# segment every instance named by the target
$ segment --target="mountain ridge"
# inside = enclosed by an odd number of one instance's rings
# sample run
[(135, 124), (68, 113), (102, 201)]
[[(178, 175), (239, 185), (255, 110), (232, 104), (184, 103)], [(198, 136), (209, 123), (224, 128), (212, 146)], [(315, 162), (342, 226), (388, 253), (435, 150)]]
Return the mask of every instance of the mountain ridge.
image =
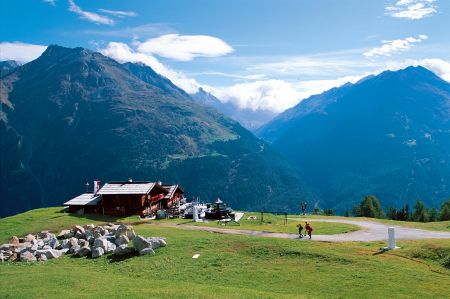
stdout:
[(16, 69), (0, 80), (1, 86), (8, 86), (2, 99), (2, 116), (0, 120), (0, 130), (2, 138), (0, 191), (2, 195), (2, 217), (32, 208), (60, 204), (84, 191), (84, 180), (99, 179), (103, 182), (112, 180), (132, 178), (136, 180), (158, 180), (181, 184), (190, 196), (195, 195), (206, 201), (211, 201), (220, 196), (231, 206), (242, 209), (272, 207), (289, 210), (295, 207), (299, 198), (311, 200), (315, 194), (308, 189), (294, 169), (275, 152), (236, 122), (210, 108), (198, 104), (165, 79), (153, 72), (139, 73), (155, 80), (153, 84), (145, 82), (130, 70), (131, 65), (123, 65), (99, 53), (81, 48), (67, 48), (52, 44), (39, 58)]

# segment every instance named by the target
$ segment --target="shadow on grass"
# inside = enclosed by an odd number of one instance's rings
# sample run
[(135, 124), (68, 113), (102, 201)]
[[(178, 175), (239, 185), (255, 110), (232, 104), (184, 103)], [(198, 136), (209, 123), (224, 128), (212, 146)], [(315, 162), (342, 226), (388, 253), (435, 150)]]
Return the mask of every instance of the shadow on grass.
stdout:
[(113, 254), (107, 256), (108, 261), (111, 263), (119, 262), (133, 258), (139, 255), (137, 252), (134, 252), (130, 253), (121, 255), (117, 255)]

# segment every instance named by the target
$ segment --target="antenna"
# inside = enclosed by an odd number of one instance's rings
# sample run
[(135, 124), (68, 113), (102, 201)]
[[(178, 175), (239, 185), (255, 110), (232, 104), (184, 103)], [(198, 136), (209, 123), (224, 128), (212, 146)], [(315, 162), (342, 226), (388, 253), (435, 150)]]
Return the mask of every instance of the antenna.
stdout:
[(86, 186), (86, 193), (90, 192), (89, 191), (89, 184), (86, 178), (85, 188)]

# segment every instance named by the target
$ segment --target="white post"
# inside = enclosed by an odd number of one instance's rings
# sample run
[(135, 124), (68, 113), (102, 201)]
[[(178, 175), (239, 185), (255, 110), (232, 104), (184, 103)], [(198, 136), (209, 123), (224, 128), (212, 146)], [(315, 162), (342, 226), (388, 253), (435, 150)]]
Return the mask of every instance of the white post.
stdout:
[(396, 249), (397, 247), (396, 248), (395, 232), (394, 227), (389, 227), (388, 230), (388, 250)]
[(194, 222), (198, 222), (198, 212), (196, 203), (194, 203), (193, 206), (193, 220)]

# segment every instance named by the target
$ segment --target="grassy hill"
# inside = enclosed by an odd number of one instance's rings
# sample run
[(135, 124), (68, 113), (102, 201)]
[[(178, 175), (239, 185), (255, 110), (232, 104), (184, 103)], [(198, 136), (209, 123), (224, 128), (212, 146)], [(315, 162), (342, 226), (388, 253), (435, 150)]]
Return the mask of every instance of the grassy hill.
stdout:
[[(62, 297), (69, 298), (92, 297), (120, 297), (229, 298), (303, 298), (318, 297), (373, 298), (388, 297), (443, 298), (447, 296), (450, 282), (450, 240), (399, 241), (402, 250), (380, 253), (379, 249), (386, 242), (352, 243), (301, 242), (293, 240), (215, 234), (201, 231), (187, 231), (161, 225), (135, 224), (135, 231), (145, 236), (159, 236), (167, 238), (168, 246), (156, 252), (154, 256), (135, 256), (123, 259), (114, 259), (108, 255), (96, 260), (67, 256), (44, 263), (0, 263), (0, 298), (21, 298)], [(135, 217), (116, 219), (109, 217), (99, 217), (89, 218), (61, 213), (58, 208), (35, 210), (0, 220), (0, 242), (6, 241), (12, 234), (20, 235), (45, 229), (57, 230), (77, 224), (117, 221), (131, 223), (137, 221)], [(194, 253), (201, 253), (196, 261), (191, 258)]]

